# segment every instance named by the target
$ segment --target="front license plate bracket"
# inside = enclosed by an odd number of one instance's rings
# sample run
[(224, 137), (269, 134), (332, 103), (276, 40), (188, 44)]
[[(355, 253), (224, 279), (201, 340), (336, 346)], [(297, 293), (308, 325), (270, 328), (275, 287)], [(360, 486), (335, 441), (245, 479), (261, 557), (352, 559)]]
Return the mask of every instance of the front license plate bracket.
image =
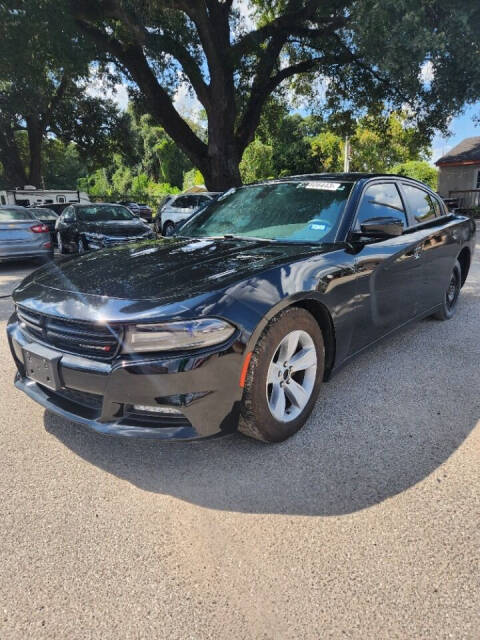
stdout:
[(23, 351), (26, 376), (31, 379), (52, 390), (59, 390), (62, 386), (58, 366), (61, 356), (51, 356), (48, 351), (41, 348), (24, 348)]

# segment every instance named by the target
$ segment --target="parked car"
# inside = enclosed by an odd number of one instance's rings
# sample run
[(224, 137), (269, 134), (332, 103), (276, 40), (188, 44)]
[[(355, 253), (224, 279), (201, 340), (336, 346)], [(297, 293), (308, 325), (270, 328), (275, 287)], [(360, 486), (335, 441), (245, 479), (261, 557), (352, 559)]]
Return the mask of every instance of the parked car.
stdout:
[(140, 204), (132, 202), (123, 201), (119, 203), (128, 208), (137, 216), (143, 219), (148, 222), (152, 222), (153, 218), (152, 210), (145, 204)]
[(220, 193), (210, 192), (202, 192), (198, 193), (179, 195), (166, 202), (155, 219), (155, 230), (165, 236), (169, 236), (174, 233), (175, 227), (178, 223), (185, 220), (200, 209), (203, 208), (219, 197)]
[(456, 313), (460, 292), (468, 273), (475, 242), (475, 221), (449, 212), (440, 198), (424, 184), (401, 176), (358, 174), (321, 174), (284, 178), (234, 189), (182, 225), (179, 235), (62, 262), (29, 275), (14, 293), (16, 311), (8, 323), (8, 335), (18, 371), (15, 385), (43, 406), (101, 433), (178, 440), (225, 434), (237, 428), (244, 434), (268, 442), (279, 442), (299, 431), (312, 409), (323, 382), (358, 353), (407, 324), (429, 315), (446, 321)]
[(36, 218), (32, 212), (25, 208), (20, 206), (9, 205), (0, 207), (0, 260), (32, 258), (43, 259), (51, 259), (53, 255), (53, 248), (48, 227)]
[(59, 215), (52, 210), (48, 208), (44, 207), (32, 207), (27, 209), (34, 214), (34, 216), (48, 227), (50, 233), (52, 244), (56, 246), (56, 237), (55, 226), (58, 219)]
[(153, 213), (151, 209), (148, 205), (142, 203), (138, 203), (139, 213), (140, 217), (150, 223), (153, 221)]
[(101, 203), (103, 204), (77, 205), (71, 205), (66, 208), (56, 223), (56, 234), (58, 247), (61, 253), (84, 253), (88, 250), (94, 250), (127, 242), (131, 242), (153, 238), (154, 234), (148, 225), (125, 207), (117, 204)]
[(61, 214), (66, 207), (70, 205), (69, 204), (64, 202), (62, 203), (55, 203), (36, 205), (35, 206), (36, 209), (47, 209), (51, 211), (52, 211), (58, 215), (62, 215)]

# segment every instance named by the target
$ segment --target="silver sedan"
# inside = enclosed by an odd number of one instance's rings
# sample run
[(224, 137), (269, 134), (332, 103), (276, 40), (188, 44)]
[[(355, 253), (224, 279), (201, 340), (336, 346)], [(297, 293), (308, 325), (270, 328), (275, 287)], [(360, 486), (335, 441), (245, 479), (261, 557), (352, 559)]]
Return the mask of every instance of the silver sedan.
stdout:
[(0, 260), (9, 259), (37, 258), (50, 259), (53, 255), (53, 247), (48, 227), (40, 221), (26, 208), (18, 206), (2, 206), (0, 210)]

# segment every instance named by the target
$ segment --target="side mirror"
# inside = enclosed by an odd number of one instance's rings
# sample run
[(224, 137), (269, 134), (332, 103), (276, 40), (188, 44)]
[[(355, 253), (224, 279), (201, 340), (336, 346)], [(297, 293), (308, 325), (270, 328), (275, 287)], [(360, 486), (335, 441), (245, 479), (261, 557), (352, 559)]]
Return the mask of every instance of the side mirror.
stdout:
[(402, 221), (394, 217), (379, 217), (366, 220), (360, 225), (360, 231), (353, 232), (357, 238), (362, 237), (381, 239), (396, 237), (402, 235), (404, 228)]

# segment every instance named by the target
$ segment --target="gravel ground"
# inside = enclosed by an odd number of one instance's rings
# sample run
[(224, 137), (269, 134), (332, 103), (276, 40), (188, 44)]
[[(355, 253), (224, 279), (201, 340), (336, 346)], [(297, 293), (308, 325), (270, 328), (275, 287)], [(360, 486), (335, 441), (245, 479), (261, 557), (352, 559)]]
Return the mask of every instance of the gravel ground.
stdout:
[[(289, 442), (269, 447), (235, 435), (221, 440), (178, 445), (104, 438), (47, 413), (12, 387), (13, 369), (3, 330), (12, 302), (0, 299), (0, 352), (3, 365), (0, 380), (0, 638), (195, 638), (479, 638), (480, 618), (480, 471), (480, 247), (463, 293), (458, 314), (451, 322), (422, 321), (356, 359), (327, 384), (305, 429)], [(0, 294), (27, 270), (25, 266), (1, 265)]]

